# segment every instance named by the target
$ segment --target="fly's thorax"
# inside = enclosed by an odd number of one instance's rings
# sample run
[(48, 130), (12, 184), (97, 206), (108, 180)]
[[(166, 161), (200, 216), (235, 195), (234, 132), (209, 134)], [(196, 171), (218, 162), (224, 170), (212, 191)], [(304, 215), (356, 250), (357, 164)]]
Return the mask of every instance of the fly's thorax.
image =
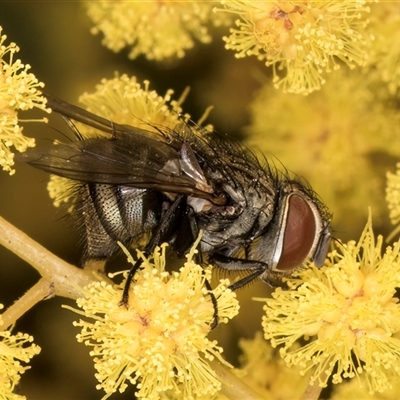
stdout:
[(201, 243), (201, 250), (204, 252), (218, 251), (219, 253), (223, 252), (227, 256), (234, 256), (237, 248), (244, 248), (262, 233), (269, 224), (273, 216), (273, 212), (275, 199), (268, 193), (259, 191), (260, 189), (249, 185), (246, 191), (240, 187), (235, 189), (224, 184), (224, 191), (229, 194), (230, 201), (224, 206), (214, 206), (206, 212), (197, 213), (197, 219), (199, 228), (203, 231), (203, 235)]

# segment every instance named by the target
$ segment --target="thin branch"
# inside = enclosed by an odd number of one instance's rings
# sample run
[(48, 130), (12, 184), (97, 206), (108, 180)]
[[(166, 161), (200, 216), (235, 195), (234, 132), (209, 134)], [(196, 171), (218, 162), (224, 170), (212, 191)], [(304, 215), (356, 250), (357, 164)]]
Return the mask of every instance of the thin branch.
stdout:
[(39, 302), (54, 295), (54, 291), (51, 283), (42, 278), (32, 287), (19, 299), (4, 312), (1, 316), (3, 323), (1, 326), (1, 330), (5, 330), (10, 326), (14, 324), (18, 319), (35, 305)]
[(254, 391), (251, 387), (246, 384), (239, 378), (235, 375), (232, 372), (229, 368), (216, 361), (211, 362), (211, 366), (214, 371), (219, 377), (222, 383), (222, 388), (221, 393), (231, 400), (265, 400), (261, 395)]
[(34, 267), (46, 281), (50, 283), (53, 287), (54, 295), (76, 299), (82, 295), (81, 289), (96, 279), (91, 271), (85, 271), (70, 264), (59, 258), (0, 216), (0, 243), (14, 253)]
[(320, 396), (321, 392), (323, 388), (316, 382), (313, 382), (313, 384), (311, 384), (310, 381), (304, 392), (301, 398), (301, 400), (318, 400)]

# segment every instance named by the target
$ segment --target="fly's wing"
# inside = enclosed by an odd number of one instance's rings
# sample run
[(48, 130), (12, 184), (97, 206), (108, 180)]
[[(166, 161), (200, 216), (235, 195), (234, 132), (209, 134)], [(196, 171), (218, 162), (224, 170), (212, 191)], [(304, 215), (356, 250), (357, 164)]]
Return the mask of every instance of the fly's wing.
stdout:
[(128, 137), (113, 140), (103, 139), (90, 139), (72, 143), (38, 147), (27, 151), (18, 156), (19, 160), (27, 163), (34, 167), (69, 179), (86, 182), (129, 186), (182, 194), (191, 194), (201, 197), (210, 197), (210, 193), (197, 187), (197, 181), (182, 172), (178, 152), (165, 143), (149, 140), (139, 139), (133, 135)]
[[(73, 119), (110, 133), (110, 139), (98, 138), (81, 140), (67, 144), (50, 145), (33, 148), (18, 156), (18, 159), (42, 170), (70, 179), (85, 182), (127, 186), (195, 196), (211, 200), (213, 199), (212, 188), (202, 179), (197, 179), (195, 175), (189, 172), (193, 168), (187, 168), (192, 159), (187, 156), (188, 147), (182, 142), (183, 153), (176, 145), (172, 146), (163, 135), (123, 125), (115, 124), (80, 108), (50, 97), (48, 97), (48, 105), (65, 117)], [(193, 167), (198, 170), (198, 166)]]

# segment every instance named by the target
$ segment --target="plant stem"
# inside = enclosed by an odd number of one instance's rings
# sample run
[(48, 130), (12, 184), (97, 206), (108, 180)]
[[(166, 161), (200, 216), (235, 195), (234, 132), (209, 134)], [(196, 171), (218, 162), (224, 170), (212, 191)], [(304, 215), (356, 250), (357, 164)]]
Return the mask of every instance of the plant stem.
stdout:
[(236, 376), (232, 372), (229, 368), (216, 361), (211, 362), (211, 366), (214, 371), (218, 376), (222, 382), (222, 386), (221, 393), (231, 400), (266, 400), (249, 386)]
[(312, 384), (309, 383), (306, 389), (301, 398), (301, 400), (318, 400), (320, 396), (322, 389), (323, 388), (317, 384), (319, 383), (315, 382)]
[(48, 283), (52, 287), (53, 293), (51, 294), (75, 299), (82, 296), (81, 289), (96, 280), (92, 272), (83, 270), (68, 263), (59, 258), (0, 216), (0, 243), (21, 258), (33, 266)]
[(21, 316), (35, 305), (40, 301), (53, 296), (53, 289), (51, 283), (46, 280), (42, 278), (32, 287), (19, 299), (11, 306), (1, 315), (3, 323), (1, 326), (1, 330), (5, 330), (10, 326), (14, 324)]

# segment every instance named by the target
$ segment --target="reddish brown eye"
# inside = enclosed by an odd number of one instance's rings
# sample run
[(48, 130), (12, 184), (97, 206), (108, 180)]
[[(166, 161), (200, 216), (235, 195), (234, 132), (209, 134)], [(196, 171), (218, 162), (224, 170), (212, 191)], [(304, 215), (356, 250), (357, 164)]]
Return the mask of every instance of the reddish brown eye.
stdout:
[(300, 266), (307, 257), (313, 245), (316, 233), (316, 226), (315, 217), (307, 201), (301, 197), (295, 194), (292, 194), (289, 199), (288, 210), (286, 220), (286, 225), (284, 229), (284, 235), (282, 247), (281, 256), (277, 265), (276, 268), (283, 271), (289, 271)]

